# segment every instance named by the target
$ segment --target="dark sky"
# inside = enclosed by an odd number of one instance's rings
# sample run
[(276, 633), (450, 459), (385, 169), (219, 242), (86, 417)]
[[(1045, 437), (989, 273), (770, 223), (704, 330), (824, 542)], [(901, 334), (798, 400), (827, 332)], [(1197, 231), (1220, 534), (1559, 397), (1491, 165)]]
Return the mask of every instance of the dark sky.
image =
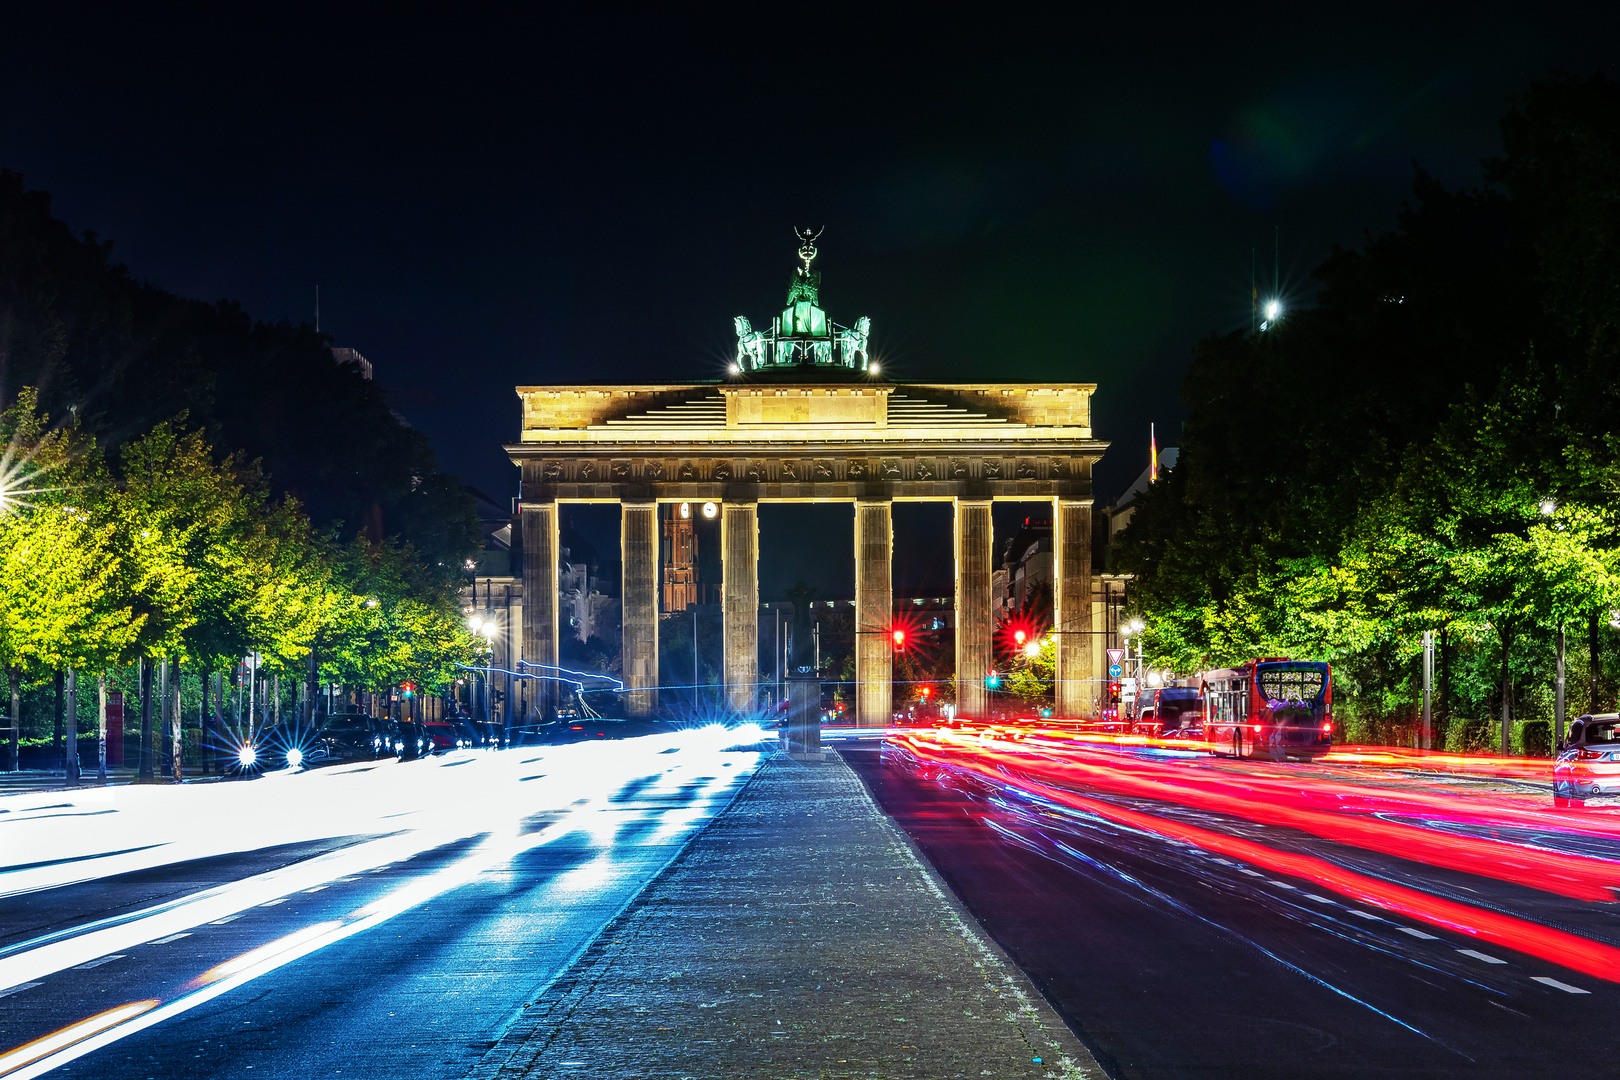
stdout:
[(1096, 381), (1098, 434), (1117, 443), (1098, 471), (1098, 495), (1116, 495), (1145, 464), (1149, 421), (1173, 444), (1179, 383), (1198, 337), (1247, 325), (1251, 250), (1269, 277), (1276, 229), (1285, 298), (1309, 301), (1308, 271), (1331, 247), (1391, 226), (1418, 163), (1452, 186), (1476, 183), (1508, 96), (1555, 69), (1616, 76), (1617, 7), (1524, 4), (1203, 6), (1193, 15), (1140, 5), (1072, 5), (1062, 15), (997, 5), (892, 9), (801, 4), (635, 10), (594, 5), (458, 6), (439, 10), (223, 5), (163, 15), (132, 4), (113, 16), (70, 5), (9, 5), (0, 18), (0, 162), (53, 194), (58, 216), (110, 239), (133, 272), (187, 296), (240, 299), (257, 318), (310, 319), (319, 284), (322, 328), (369, 357), (399, 410), (432, 438), (443, 463), (498, 499), (515, 493), (515, 474), (499, 447), (517, 433), (516, 383), (716, 378), (732, 346), (732, 316), (761, 321), (782, 303), (798, 224), (822, 224), (823, 303), (840, 323), (871, 315), (875, 352), (897, 378)]

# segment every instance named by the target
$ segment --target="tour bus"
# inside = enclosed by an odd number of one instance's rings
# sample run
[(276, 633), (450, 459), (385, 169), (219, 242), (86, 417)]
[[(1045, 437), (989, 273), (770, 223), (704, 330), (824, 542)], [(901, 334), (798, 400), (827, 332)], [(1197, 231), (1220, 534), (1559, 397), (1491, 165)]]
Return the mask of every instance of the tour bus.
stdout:
[(1204, 705), (1204, 736), (1212, 754), (1246, 757), (1264, 756), (1279, 761), (1287, 757), (1314, 757), (1328, 752), (1332, 747), (1331, 670), (1327, 663), (1261, 657), (1238, 667), (1205, 672), (1200, 692)]

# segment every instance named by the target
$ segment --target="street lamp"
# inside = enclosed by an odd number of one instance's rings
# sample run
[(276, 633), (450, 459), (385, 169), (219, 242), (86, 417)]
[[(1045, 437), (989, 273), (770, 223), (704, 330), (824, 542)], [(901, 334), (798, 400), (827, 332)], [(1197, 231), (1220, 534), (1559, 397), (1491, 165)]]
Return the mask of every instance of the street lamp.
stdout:
[(1540, 500), (1539, 509), (1542, 516), (1551, 517), (1556, 513), (1558, 507), (1556, 502), (1551, 496)]

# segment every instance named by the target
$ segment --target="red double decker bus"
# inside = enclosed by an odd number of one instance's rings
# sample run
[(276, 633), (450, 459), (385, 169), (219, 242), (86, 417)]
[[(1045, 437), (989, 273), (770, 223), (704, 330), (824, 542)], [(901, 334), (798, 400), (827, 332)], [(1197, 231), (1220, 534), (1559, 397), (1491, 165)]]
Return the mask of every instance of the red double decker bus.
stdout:
[(1279, 761), (1292, 757), (1312, 758), (1328, 752), (1332, 745), (1332, 680), (1330, 664), (1277, 658), (1260, 658), (1237, 667), (1206, 672), (1199, 694), (1204, 704), (1204, 736), (1211, 753), (1244, 757), (1267, 757)]

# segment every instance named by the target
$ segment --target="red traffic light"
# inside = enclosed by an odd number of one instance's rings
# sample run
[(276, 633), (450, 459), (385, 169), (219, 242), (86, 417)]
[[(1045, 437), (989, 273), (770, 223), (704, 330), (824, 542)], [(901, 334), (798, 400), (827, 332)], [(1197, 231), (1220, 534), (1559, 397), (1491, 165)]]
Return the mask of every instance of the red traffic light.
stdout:
[(1025, 631), (1021, 629), (1015, 631), (1014, 636), (1015, 641), (1018, 646), (1024, 646), (1027, 636)]
[(922, 697), (926, 699), (930, 694), (930, 688), (926, 687), (923, 687), (920, 692)]
[(905, 632), (901, 629), (895, 629), (892, 633), (893, 644), (896, 649), (900, 649), (904, 648), (905, 638)]

